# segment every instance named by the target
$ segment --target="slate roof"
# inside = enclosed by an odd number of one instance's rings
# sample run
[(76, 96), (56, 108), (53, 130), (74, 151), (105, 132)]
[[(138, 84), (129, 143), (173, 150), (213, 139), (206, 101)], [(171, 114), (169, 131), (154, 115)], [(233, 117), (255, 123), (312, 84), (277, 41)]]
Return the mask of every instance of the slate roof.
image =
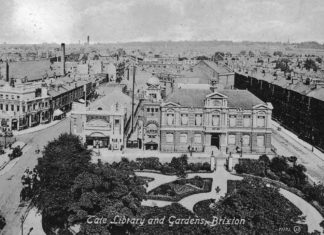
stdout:
[[(187, 107), (203, 107), (206, 96), (213, 93), (208, 89), (202, 90), (204, 89), (177, 89), (171, 94), (167, 97), (166, 102), (172, 102)], [(250, 92), (246, 90), (228, 90), (224, 90), (216, 91), (217, 92), (224, 95), (228, 97), (228, 107), (231, 108), (252, 109), (253, 106), (260, 104), (267, 105), (265, 103)]]

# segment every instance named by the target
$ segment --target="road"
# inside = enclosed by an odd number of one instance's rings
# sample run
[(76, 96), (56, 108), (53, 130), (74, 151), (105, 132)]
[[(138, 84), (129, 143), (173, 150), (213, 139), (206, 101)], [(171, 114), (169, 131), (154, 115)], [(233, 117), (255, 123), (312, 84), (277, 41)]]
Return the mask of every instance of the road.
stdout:
[(320, 158), (314, 154), (314, 153), (303, 146), (294, 141), (289, 137), (282, 135), (278, 130), (273, 130), (272, 141), (273, 147), (277, 148), (277, 152), (279, 155), (290, 156), (295, 156), (298, 158), (297, 163), (303, 164), (307, 168), (307, 172), (316, 182), (319, 181), (324, 182), (324, 161)]
[(18, 162), (10, 170), (10, 171), (0, 176), (0, 211), (5, 217), (7, 224), (1, 234), (2, 235), (16, 235), (20, 234), (20, 217), (24, 212), (26, 208), (19, 206), (20, 202), (20, 192), (22, 188), (21, 181), (21, 177), (26, 168), (29, 167), (31, 170), (37, 163), (37, 159), (40, 155), (35, 154), (35, 150), (38, 146), (42, 149), (47, 143), (57, 137), (62, 133), (69, 131), (70, 119), (66, 118), (59, 123), (46, 129), (33, 133), (22, 135), (17, 137), (17, 140), (27, 143), (27, 145), (23, 150), (23, 154), (20, 158)]

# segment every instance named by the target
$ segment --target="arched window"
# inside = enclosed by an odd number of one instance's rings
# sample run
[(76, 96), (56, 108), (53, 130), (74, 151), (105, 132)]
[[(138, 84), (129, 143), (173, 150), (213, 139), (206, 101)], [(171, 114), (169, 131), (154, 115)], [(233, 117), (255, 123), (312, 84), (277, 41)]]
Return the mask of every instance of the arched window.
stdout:
[(264, 112), (259, 112), (257, 115), (257, 127), (265, 127), (265, 118), (266, 116)]
[(172, 113), (167, 113), (167, 124), (170, 125), (174, 125), (174, 114)]
[(183, 125), (187, 125), (188, 123), (188, 114), (181, 114), (181, 124)]
[(202, 124), (202, 114), (196, 114), (195, 117), (195, 125), (197, 126), (201, 126)]
[(216, 114), (212, 115), (212, 125), (215, 126), (219, 126), (220, 124), (220, 115), (219, 114)]

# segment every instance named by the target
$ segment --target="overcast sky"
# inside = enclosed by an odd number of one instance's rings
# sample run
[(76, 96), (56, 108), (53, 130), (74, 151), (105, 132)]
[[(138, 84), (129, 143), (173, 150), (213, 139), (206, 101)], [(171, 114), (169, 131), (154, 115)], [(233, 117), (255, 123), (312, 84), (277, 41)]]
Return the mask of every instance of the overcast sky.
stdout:
[(324, 0), (319, 0), (0, 0), (0, 42), (15, 43), (23, 43), (62, 42), (71, 43), (84, 42), (89, 34), (91, 42), (112, 42), (170, 40), (227, 40), (240, 41), (244, 40), (255, 41), (287, 41), (289, 38), (291, 42), (312, 41), (324, 42)]

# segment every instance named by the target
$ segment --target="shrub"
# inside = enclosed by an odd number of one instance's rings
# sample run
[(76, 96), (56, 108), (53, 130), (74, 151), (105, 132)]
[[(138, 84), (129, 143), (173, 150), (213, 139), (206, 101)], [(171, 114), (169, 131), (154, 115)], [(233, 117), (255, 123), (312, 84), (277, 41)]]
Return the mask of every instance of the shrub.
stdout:
[(3, 229), (6, 224), (5, 218), (0, 214), (0, 231)]

